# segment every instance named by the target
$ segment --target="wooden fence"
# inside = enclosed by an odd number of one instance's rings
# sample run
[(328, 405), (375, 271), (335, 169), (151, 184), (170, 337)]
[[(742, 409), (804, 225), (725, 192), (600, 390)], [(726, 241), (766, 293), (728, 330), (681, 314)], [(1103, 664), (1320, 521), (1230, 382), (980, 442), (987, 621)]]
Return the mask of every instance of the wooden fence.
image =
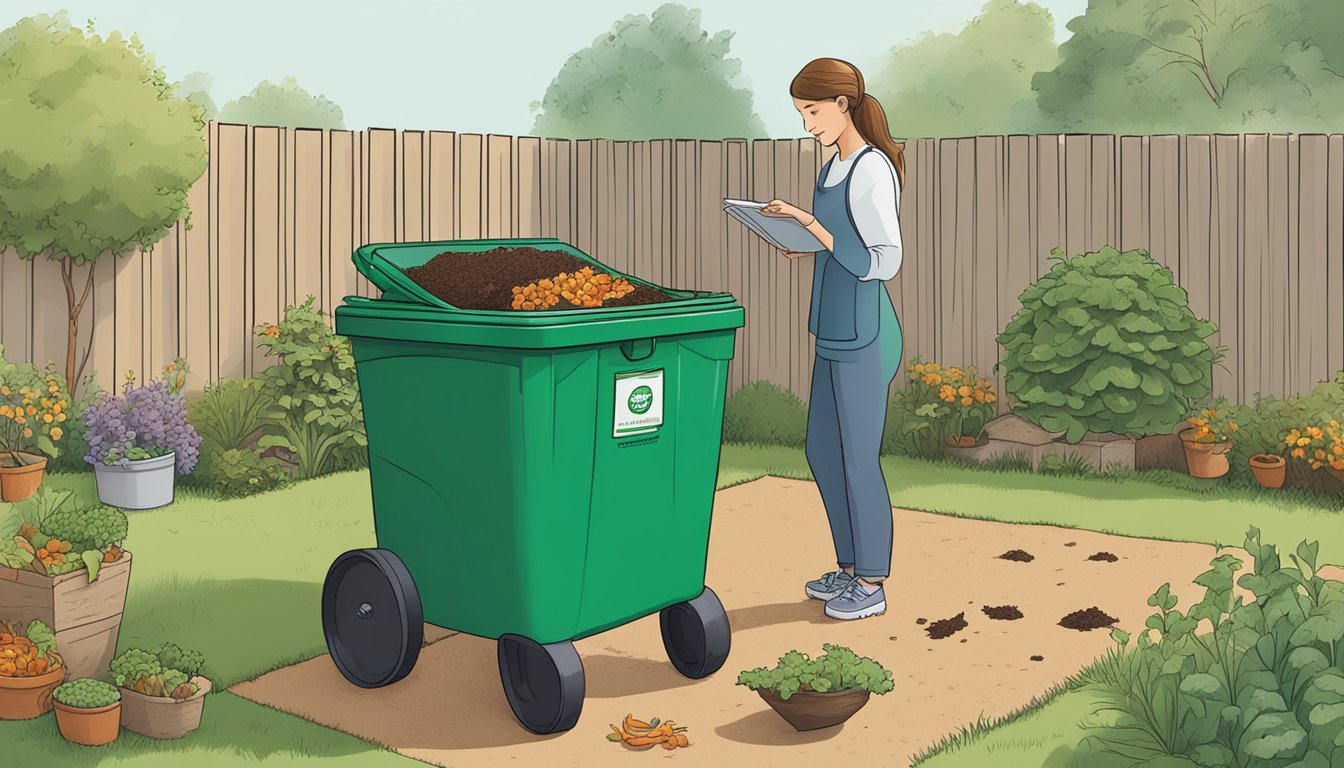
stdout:
[[(731, 389), (764, 378), (807, 398), (813, 349), (806, 329), (812, 262), (786, 260), (721, 212), (721, 198), (786, 199), (807, 209), (820, 167), (831, 151), (810, 140), (649, 141), (565, 140), (442, 132), (292, 130), (211, 123), (209, 170), (191, 191), (192, 229), (178, 225), (150, 252), (98, 263), (93, 297), (83, 313), (81, 339), (92, 339), (91, 365), (107, 388), (126, 370), (153, 371), (179, 353), (193, 365), (193, 390), (209, 378), (248, 375), (268, 364), (252, 344), (251, 329), (313, 293), (328, 310), (347, 295), (374, 293), (351, 265), (350, 252), (362, 243), (488, 237), (558, 237), (606, 263), (668, 287), (731, 291), (748, 311), (731, 371)], [(1247, 135), (1177, 136), (1041, 135), (910, 141), (900, 215), (906, 254), (901, 273), (887, 284), (906, 335), (906, 356), (991, 368), (1000, 354), (994, 337), (1018, 308), (1017, 295), (1046, 269), (1052, 246), (1076, 253), (1106, 245), (1148, 249), (1188, 290), (1194, 311), (1216, 323), (1230, 355), (1215, 375), (1216, 391), (1237, 400), (1302, 391), (1344, 366), (1344, 135)], [(42, 258), (29, 265), (6, 253), (0, 266), (0, 337), (11, 360), (65, 359), (65, 298), (57, 265)]]

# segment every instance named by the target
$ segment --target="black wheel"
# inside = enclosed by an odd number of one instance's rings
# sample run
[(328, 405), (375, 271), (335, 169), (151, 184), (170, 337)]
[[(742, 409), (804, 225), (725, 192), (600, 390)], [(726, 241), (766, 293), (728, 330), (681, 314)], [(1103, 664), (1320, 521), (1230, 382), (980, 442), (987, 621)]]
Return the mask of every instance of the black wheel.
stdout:
[(540, 734), (559, 733), (573, 728), (579, 719), (585, 695), (585, 681), (582, 663), (572, 642), (566, 641), (542, 645), (519, 635), (503, 635), (498, 640), (498, 659), (502, 683), (510, 706), (519, 722), (530, 731)]
[(322, 624), (331, 658), (344, 677), (357, 686), (375, 688), (392, 684), (404, 678), (413, 668), (423, 643), (422, 607), (414, 581), (401, 559), (389, 549), (368, 549), (345, 552), (334, 561), (325, 580), (322, 598)]
[(727, 660), (731, 645), (731, 634), (727, 615), (720, 601), (710, 588), (706, 587), (695, 599), (668, 607), (660, 612), (660, 624), (664, 645), (671, 662), (680, 673), (689, 678), (700, 679), (708, 676), (719, 670)]

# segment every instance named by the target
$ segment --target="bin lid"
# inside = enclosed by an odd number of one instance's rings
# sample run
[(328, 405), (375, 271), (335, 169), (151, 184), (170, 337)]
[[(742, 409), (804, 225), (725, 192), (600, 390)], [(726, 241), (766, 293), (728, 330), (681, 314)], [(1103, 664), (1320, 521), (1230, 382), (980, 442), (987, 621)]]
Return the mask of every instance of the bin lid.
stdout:
[[(336, 310), (337, 332), (343, 335), (529, 348), (569, 346), (743, 327), (746, 313), (731, 294), (725, 292), (693, 291), (666, 288), (608, 267), (570, 244), (554, 238), (488, 239), (369, 244), (356, 249), (352, 258), (359, 272), (382, 291), (378, 299), (349, 296)], [(446, 303), (417, 284), (404, 270), (423, 265), (443, 252), (483, 252), (502, 247), (521, 247), (564, 252), (616, 277), (651, 287), (674, 298), (669, 301), (640, 305), (531, 311), (462, 309)]]

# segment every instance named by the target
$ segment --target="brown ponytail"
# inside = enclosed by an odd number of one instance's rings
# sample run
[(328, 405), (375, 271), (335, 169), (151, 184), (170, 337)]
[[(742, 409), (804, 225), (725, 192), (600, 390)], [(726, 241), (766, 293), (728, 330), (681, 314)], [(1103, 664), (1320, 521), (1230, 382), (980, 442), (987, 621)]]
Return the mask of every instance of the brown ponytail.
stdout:
[(863, 76), (856, 66), (846, 61), (830, 58), (819, 58), (808, 63), (795, 77), (790, 86), (790, 93), (795, 98), (809, 100), (833, 100), (844, 95), (849, 102), (851, 115), (857, 130), (867, 143), (883, 152), (891, 161), (896, 170), (898, 182), (903, 188), (905, 167), (902, 146), (889, 135), (889, 126), (884, 110), (878, 100), (865, 91)]

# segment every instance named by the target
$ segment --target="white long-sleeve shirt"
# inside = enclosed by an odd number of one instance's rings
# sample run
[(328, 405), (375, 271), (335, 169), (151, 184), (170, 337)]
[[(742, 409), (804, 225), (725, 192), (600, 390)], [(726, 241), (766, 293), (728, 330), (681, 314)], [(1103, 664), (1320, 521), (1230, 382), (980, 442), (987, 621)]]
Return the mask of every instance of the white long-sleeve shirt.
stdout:
[(844, 160), (837, 154), (823, 183), (824, 187), (833, 187), (842, 182), (847, 175), (852, 175), (848, 198), (854, 222), (860, 237), (872, 256), (870, 271), (861, 280), (889, 280), (899, 272), (903, 253), (898, 215), (900, 190), (894, 165), (884, 154), (878, 151), (865, 152), (859, 158), (864, 143)]

